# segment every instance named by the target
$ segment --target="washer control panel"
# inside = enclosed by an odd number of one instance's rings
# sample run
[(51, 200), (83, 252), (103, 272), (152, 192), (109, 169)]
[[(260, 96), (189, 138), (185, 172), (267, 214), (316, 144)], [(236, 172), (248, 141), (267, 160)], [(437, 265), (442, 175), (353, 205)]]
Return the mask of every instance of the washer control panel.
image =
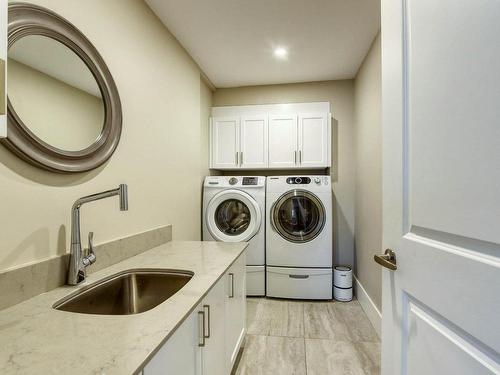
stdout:
[(243, 186), (250, 185), (258, 185), (258, 177), (243, 177), (242, 184)]
[(296, 177), (288, 177), (286, 181), (288, 183), (286, 184), (298, 185), (309, 184), (311, 183), (311, 179), (308, 177), (302, 177), (298, 176)]

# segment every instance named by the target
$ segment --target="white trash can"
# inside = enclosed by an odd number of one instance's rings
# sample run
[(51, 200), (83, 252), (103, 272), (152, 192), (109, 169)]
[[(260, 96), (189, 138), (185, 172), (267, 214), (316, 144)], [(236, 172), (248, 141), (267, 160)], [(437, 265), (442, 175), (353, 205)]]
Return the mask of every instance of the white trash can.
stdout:
[(343, 265), (339, 265), (334, 267), (334, 284), (333, 282), (334, 296), (335, 300), (344, 302), (351, 301), (353, 297), (352, 280), (352, 268), (349, 266)]

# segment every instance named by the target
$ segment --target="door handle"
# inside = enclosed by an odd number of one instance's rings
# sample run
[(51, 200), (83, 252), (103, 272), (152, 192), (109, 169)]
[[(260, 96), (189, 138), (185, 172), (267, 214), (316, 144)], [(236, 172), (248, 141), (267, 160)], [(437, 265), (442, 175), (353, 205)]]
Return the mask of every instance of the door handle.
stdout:
[(239, 152), (236, 152), (235, 155), (235, 161), (237, 167), (239, 163)]
[(294, 164), (297, 164), (297, 151), (294, 151)]
[(243, 152), (240, 152), (240, 167), (243, 163)]
[(205, 310), (207, 313), (206, 312), (207, 318), (207, 322), (208, 320), (207, 329), (208, 333), (206, 335), (205, 332), (205, 323), (204, 325), (203, 334), (204, 338), (210, 338), (211, 323), (210, 320), (211, 320), (210, 315), (210, 306), (208, 305), (203, 305), (203, 312), (205, 317)]
[(231, 283), (230, 285), (231, 287), (230, 291), (229, 298), (234, 298), (234, 274), (232, 273), (227, 274), (229, 275)]
[(386, 249), (384, 254), (382, 255), (377, 255), (379, 254), (374, 255), (374, 258), (375, 262), (376, 262), (384, 267), (394, 271), (395, 270), (397, 270), (396, 260), (396, 256), (394, 251), (390, 249)]
[(303, 151), (299, 150), (299, 163), (302, 164), (302, 152)]
[[(198, 311), (199, 327), (199, 341), (198, 346), (200, 347), (204, 347), (205, 345), (205, 312), (203, 311)], [(200, 317), (201, 319), (201, 324), (200, 321)]]

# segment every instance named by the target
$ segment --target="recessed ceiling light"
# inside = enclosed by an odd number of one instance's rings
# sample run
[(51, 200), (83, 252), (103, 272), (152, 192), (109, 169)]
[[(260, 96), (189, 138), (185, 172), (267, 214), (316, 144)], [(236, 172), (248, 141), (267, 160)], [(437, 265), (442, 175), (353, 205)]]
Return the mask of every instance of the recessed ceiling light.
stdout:
[(282, 47), (278, 47), (274, 49), (274, 56), (279, 59), (286, 59), (288, 55), (288, 51), (286, 48)]

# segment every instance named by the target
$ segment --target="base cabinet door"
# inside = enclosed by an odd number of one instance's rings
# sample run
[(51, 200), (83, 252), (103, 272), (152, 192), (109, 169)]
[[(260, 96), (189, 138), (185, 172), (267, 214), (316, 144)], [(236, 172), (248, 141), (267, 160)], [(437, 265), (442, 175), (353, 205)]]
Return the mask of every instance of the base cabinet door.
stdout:
[(226, 323), (225, 312), (225, 302), (226, 284), (220, 279), (203, 300), (202, 306), (205, 316), (205, 344), (202, 350), (202, 375), (219, 375), (226, 374), (225, 351), (225, 327)]
[(246, 282), (245, 255), (241, 255), (231, 267), (225, 275), (225, 280), (227, 284), (226, 293), (226, 363), (228, 364), (227, 375), (231, 372), (237, 357), (240, 348), (245, 336), (246, 328)]
[(166, 342), (144, 368), (142, 374), (145, 375), (176, 375), (180, 374), (187, 375), (201, 375), (201, 348), (199, 345), (201, 338), (201, 328), (202, 323), (198, 313), (202, 306), (196, 309), (190, 315)]

